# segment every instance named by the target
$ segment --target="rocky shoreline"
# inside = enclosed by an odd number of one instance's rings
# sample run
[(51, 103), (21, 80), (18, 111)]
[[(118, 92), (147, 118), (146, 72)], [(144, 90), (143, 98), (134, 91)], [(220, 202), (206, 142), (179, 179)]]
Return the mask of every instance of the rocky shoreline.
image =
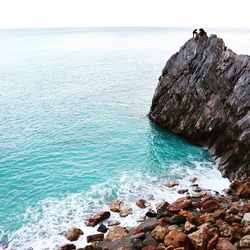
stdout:
[[(73, 249), (84, 250), (168, 250), (237, 250), (250, 250), (250, 178), (244, 181), (236, 181), (231, 184), (230, 188), (226, 189), (223, 194), (203, 188), (196, 184), (197, 178), (191, 178), (189, 189), (180, 189), (178, 181), (170, 181), (165, 183), (166, 189), (174, 189), (184, 196), (169, 204), (166, 200), (159, 204), (155, 210), (147, 208), (151, 202), (141, 199), (136, 202), (137, 208), (145, 210), (145, 216), (140, 224), (134, 227), (128, 227), (120, 226), (120, 221), (113, 221), (109, 220), (112, 213), (117, 213), (122, 217), (130, 216), (134, 211), (119, 200), (113, 200), (109, 207), (109, 211), (103, 211), (94, 214), (85, 220), (85, 226), (96, 227), (96, 234), (86, 236), (82, 230), (78, 228), (71, 228), (63, 235), (70, 243), (59, 247), (58, 250), (69, 250)], [(75, 243), (81, 237), (86, 237), (88, 245), (76, 248)]]

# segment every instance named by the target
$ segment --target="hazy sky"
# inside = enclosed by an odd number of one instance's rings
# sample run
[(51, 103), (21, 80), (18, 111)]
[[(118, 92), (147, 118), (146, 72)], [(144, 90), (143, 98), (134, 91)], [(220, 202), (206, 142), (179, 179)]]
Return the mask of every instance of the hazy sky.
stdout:
[(171, 26), (194, 27), (245, 27), (250, 28), (250, 0), (182, 0), (93, 0), (0, 0), (0, 28), (54, 27), (119, 26)]

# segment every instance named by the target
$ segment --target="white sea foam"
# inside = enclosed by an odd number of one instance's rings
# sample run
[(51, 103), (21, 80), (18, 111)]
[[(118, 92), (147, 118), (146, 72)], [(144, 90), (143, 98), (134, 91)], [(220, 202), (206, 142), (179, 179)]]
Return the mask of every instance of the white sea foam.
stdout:
[(190, 185), (189, 178), (195, 176), (199, 179), (197, 182), (202, 187), (207, 188), (221, 192), (229, 183), (227, 179), (222, 178), (220, 172), (213, 167), (207, 168), (196, 162), (196, 167), (193, 169), (177, 166), (173, 168), (169, 176), (173, 176), (177, 172), (176, 176), (181, 176), (180, 185), (175, 189), (169, 189), (163, 184), (166, 180), (166, 176), (158, 177), (140, 173), (122, 173), (120, 179), (116, 180), (109, 180), (105, 183), (93, 186), (91, 190), (87, 193), (71, 194), (62, 199), (47, 199), (43, 201), (35, 208), (31, 208), (26, 212), (25, 219), (28, 223), (24, 224), (20, 229), (10, 235), (10, 241), (8, 250), (23, 249), (32, 249), (39, 250), (56, 249), (57, 246), (69, 243), (61, 233), (72, 227), (79, 227), (84, 231), (84, 235), (80, 237), (78, 241), (74, 243), (77, 247), (82, 247), (86, 245), (86, 236), (97, 232), (95, 228), (85, 226), (84, 221), (92, 212), (108, 209), (108, 204), (113, 198), (121, 199), (124, 203), (133, 209), (133, 214), (121, 219), (118, 214), (112, 212), (110, 220), (119, 220), (123, 226), (134, 226), (138, 224), (137, 220), (146, 214), (147, 209), (140, 209), (134, 203), (140, 198), (146, 199), (150, 204), (149, 208), (155, 208), (156, 204), (164, 200), (171, 202), (182, 195), (177, 193), (177, 189), (182, 188), (188, 188)]

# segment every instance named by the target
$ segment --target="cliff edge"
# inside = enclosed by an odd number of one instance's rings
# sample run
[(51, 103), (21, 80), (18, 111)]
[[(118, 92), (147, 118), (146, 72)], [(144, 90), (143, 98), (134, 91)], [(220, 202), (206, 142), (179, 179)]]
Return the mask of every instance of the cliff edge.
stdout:
[(188, 40), (167, 62), (160, 77), (152, 102), (149, 118), (158, 125), (186, 138), (195, 144), (206, 147), (214, 157), (219, 159), (219, 168), (222, 173), (231, 180), (236, 179), (244, 179), (250, 175), (250, 56), (246, 55), (238, 55), (226, 47), (223, 40), (214, 35), (209, 36), (197, 34), (197, 36)]

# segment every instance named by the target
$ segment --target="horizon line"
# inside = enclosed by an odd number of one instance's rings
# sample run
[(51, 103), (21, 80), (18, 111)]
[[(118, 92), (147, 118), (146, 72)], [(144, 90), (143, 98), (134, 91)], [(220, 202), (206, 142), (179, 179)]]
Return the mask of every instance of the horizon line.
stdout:
[[(64, 27), (62, 26), (56, 27), (56, 26), (54, 27), (15, 27), (17, 28), (12, 27), (0, 28), (1, 32), (3, 30), (31, 30), (38, 29), (36, 30), (49, 29), (118, 29), (116, 28), (120, 29), (125, 28), (123, 29), (129, 28), (131, 29), (146, 28), (150, 29), (159, 28), (165, 29), (163, 28), (176, 29), (193, 29), (198, 27), (188, 26), (68, 26)], [(245, 30), (249, 30), (250, 28), (250, 27), (216, 27), (208, 26), (204, 28), (204, 26), (202, 27), (205, 29), (229, 29), (240, 30), (238, 29)]]

